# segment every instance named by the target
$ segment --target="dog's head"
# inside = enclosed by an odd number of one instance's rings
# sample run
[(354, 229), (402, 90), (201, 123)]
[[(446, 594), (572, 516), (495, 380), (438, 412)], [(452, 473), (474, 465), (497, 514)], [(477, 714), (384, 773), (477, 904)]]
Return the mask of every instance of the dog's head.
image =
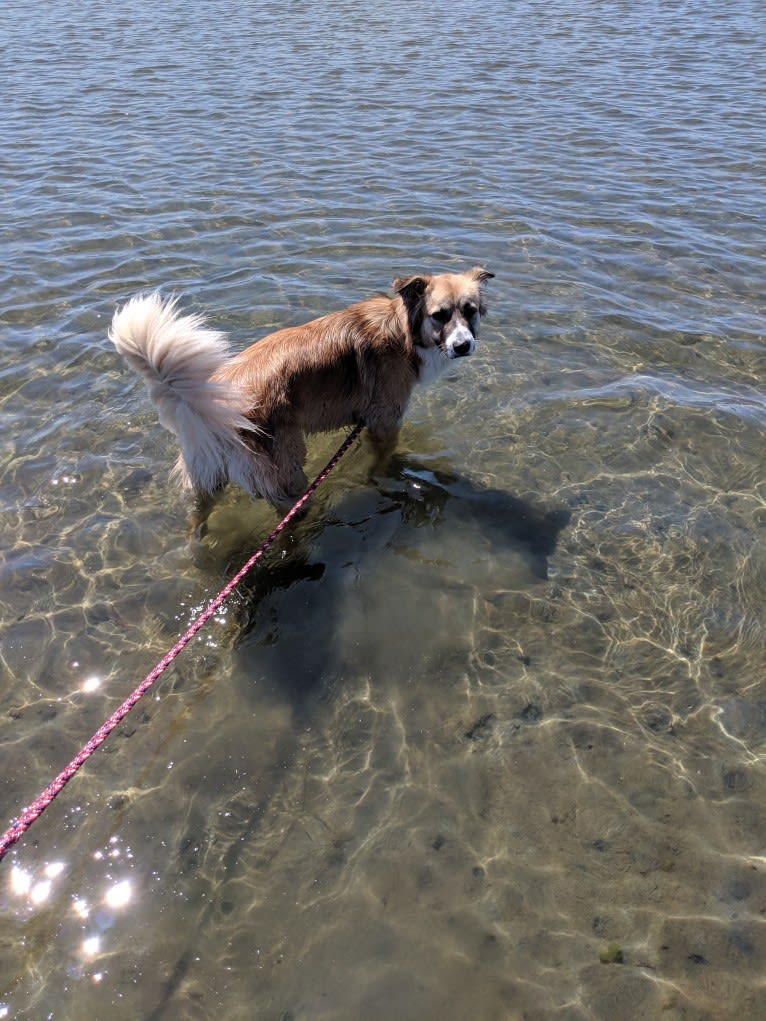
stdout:
[(412, 337), (415, 344), (422, 348), (437, 348), (449, 359), (471, 355), (475, 349), (480, 317), (486, 311), (482, 293), (482, 284), (495, 275), (484, 269), (476, 267), (462, 274), (418, 275), (393, 280), (393, 289), (401, 298), (407, 312)]

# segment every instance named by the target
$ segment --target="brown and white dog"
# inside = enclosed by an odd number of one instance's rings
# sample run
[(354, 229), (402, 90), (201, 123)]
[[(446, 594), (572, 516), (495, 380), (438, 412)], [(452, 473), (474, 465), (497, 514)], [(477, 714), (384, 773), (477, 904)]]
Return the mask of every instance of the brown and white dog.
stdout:
[(381, 460), (392, 451), (414, 386), (435, 379), (453, 360), (473, 353), (481, 314), (485, 311), (481, 284), (495, 275), (479, 267), (464, 273), (410, 276), (393, 281), (394, 297), (377, 296), (305, 324), (273, 332), (235, 356), (230, 353), (225, 335), (207, 329), (201, 316), (178, 314), (175, 299), (163, 300), (158, 294), (138, 295), (115, 313), (109, 334), (118, 351), (145, 380), (162, 424), (176, 435), (182, 451), (173, 473), (202, 499), (231, 481), (252, 495), (281, 505), (305, 490), (306, 435), (364, 422)]

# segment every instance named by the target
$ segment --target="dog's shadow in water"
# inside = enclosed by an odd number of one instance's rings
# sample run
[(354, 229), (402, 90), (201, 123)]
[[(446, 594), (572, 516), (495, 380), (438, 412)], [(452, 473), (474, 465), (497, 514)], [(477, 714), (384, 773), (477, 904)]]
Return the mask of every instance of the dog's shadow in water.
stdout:
[[(325, 517), (325, 503), (319, 493), (307, 517), (294, 525), (282, 540), (278, 555), (269, 555), (239, 586), (236, 645), (265, 645), (279, 642), (280, 625), (279, 614), (283, 595), (294, 586), (309, 582), (322, 582), (321, 606), (318, 611), (306, 610), (305, 628), (310, 631), (312, 658), (309, 671), (294, 669), (296, 652), (287, 641), (283, 644), (273, 693), (288, 700), (300, 717), (322, 684), (323, 666), (331, 659), (336, 615), (342, 611), (343, 601), (334, 582), (342, 571), (316, 557), (316, 541), (326, 527), (342, 522), (358, 532), (349, 555), (358, 547), (360, 530), (369, 533), (375, 519), (396, 513), (407, 527), (452, 527), (448, 519), (457, 512), (462, 526), (480, 534), (494, 547), (515, 553), (534, 579), (547, 579), (548, 562), (571, 515), (567, 509), (546, 510), (499, 489), (482, 487), (448, 469), (441, 458), (438, 468), (409, 455), (395, 455), (385, 474), (370, 481), (375, 496), (372, 513), (369, 489), (349, 492), (333, 509), (329, 517)], [(251, 551), (240, 547), (236, 558), (241, 563)], [(321, 611), (320, 621), (312, 628), (313, 613)]]

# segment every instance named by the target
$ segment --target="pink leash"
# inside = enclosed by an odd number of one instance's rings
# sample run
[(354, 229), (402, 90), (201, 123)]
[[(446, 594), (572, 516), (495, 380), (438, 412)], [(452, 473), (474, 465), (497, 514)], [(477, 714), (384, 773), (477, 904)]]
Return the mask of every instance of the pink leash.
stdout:
[(249, 571), (263, 555), (326, 479), (362, 431), (364, 425), (358, 424), (312, 483), (250, 558), (193, 622), (185, 633), (157, 664), (134, 691), (97, 731), (66, 767), (14, 821), (0, 839), (0, 862), (8, 851), (40, 816), (83, 765), (168, 667), (183, 649), (215, 613)]

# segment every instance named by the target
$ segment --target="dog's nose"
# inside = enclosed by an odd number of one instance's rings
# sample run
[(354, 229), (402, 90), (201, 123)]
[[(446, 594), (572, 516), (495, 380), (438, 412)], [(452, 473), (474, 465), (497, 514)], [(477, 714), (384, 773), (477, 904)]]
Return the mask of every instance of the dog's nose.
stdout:
[(464, 356), (469, 354), (472, 348), (471, 341), (467, 339), (455, 343), (452, 349), (455, 356)]

